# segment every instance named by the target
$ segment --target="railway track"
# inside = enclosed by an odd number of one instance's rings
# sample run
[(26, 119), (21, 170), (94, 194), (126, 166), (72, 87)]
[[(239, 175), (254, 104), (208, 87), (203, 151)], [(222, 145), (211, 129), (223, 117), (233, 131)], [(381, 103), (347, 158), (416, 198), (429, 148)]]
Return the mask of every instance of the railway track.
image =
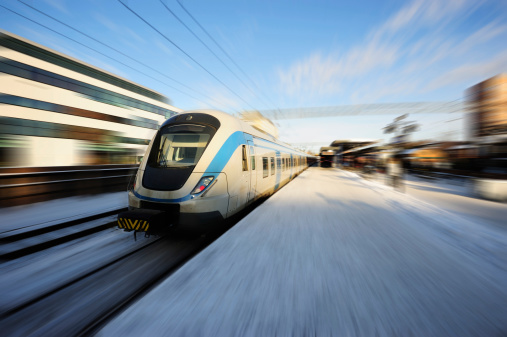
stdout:
[(32, 226), (0, 234), (0, 250), (2, 254), (0, 261), (0, 322), (3, 336), (91, 336), (111, 319), (148, 291), (174, 273), (177, 269), (219, 237), (261, 203), (264, 198), (205, 235), (196, 235), (174, 227), (164, 235), (146, 237), (138, 234), (136, 241), (133, 233), (116, 228), (116, 215), (121, 209), (56, 224)]
[(57, 224), (32, 226), (9, 231), (0, 234), (0, 261), (10, 260), (31, 254), (83, 237), (106, 229), (114, 226), (117, 214), (128, 208), (121, 208), (103, 213), (89, 216), (74, 220), (61, 222)]
[(142, 236), (135, 240), (133, 234), (115, 228), (116, 211), (56, 225), (46, 228), (31, 228), (4, 235), (0, 244), (3, 254), (0, 263), (0, 324), (3, 336), (18, 336), (91, 335), (113, 316), (154, 286), (166, 278), (188, 260), (217, 238), (223, 231), (206, 236), (195, 236), (174, 230), (163, 236), (146, 238)]

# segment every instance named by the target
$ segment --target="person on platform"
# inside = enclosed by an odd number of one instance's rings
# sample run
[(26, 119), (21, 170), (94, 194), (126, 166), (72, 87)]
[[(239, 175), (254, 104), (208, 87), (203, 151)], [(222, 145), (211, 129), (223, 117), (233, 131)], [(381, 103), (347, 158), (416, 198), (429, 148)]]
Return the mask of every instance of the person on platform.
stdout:
[(395, 189), (402, 191), (403, 191), (403, 169), (401, 161), (399, 158), (391, 157), (393, 158), (389, 158), (387, 165), (387, 172), (388, 184), (392, 185)]

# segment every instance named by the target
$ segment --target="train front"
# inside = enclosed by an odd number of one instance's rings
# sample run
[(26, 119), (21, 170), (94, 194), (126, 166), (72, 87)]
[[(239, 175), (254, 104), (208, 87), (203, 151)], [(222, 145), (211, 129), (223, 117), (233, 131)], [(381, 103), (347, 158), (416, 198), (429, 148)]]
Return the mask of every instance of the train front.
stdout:
[(223, 143), (224, 132), (219, 132), (221, 125), (220, 120), (210, 114), (204, 113), (184, 113), (167, 120), (161, 127), (151, 142), (136, 177), (134, 187), (128, 194), (129, 211), (122, 213), (118, 216), (118, 226), (127, 230), (157, 232), (175, 225), (184, 225), (190, 229), (203, 230), (212, 223), (223, 220), (226, 216), (228, 204), (227, 180), (225, 175), (215, 165), (211, 165)]

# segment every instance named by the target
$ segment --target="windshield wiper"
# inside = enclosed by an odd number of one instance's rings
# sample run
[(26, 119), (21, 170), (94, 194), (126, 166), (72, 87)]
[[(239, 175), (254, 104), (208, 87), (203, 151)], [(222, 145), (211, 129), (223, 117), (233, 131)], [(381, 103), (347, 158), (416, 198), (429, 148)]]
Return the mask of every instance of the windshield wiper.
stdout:
[(158, 152), (159, 162), (159, 166), (166, 167), (167, 167), (168, 161), (167, 157), (164, 155), (163, 151), (166, 140), (167, 142), (167, 137), (166, 139), (165, 137), (162, 143)]

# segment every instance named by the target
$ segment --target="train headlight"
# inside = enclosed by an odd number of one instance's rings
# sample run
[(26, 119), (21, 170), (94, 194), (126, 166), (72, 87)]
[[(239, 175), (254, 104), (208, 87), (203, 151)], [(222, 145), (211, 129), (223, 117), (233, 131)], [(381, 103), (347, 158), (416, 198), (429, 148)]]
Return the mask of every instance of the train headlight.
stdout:
[(213, 176), (205, 176), (207, 177), (202, 177), (198, 184), (196, 186), (191, 193), (192, 195), (197, 194), (202, 192), (214, 181), (215, 177)]

